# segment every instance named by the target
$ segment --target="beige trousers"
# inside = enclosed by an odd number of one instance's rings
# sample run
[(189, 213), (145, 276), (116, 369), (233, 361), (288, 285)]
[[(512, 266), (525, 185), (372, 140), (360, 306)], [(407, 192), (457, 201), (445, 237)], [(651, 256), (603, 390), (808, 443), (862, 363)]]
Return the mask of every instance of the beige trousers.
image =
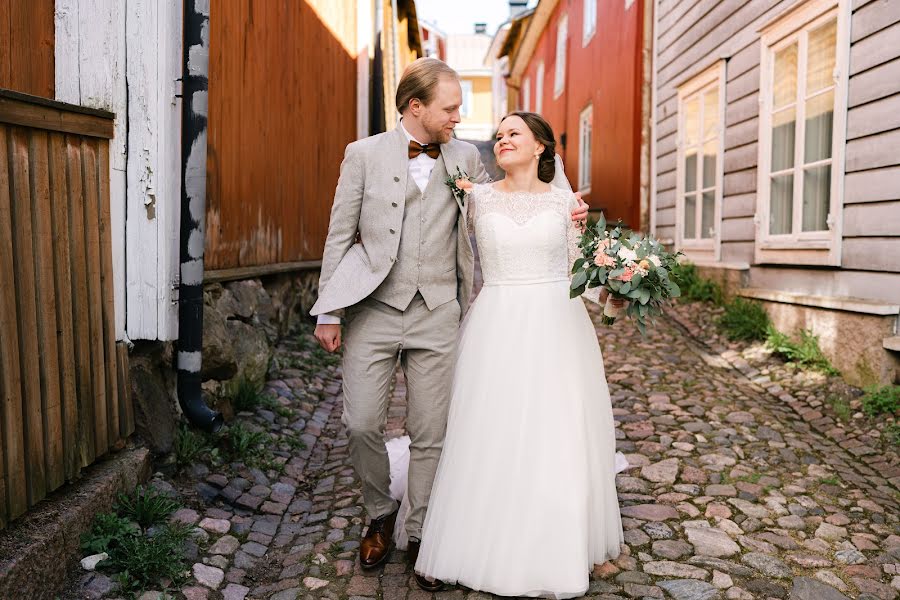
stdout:
[(346, 309), (343, 333), (343, 382), (344, 404), (342, 421), (348, 430), (351, 458), (362, 483), (363, 498), (369, 517), (375, 518), (389, 514), (397, 508), (397, 502), (389, 496), (390, 468), (384, 437), (389, 398), (389, 387), (398, 356), (406, 379), (408, 395), (407, 429), (411, 439), (408, 490), (410, 510), (406, 524), (408, 536), (419, 539), (445, 434), (456, 354), (457, 336), (461, 310), (456, 299), (429, 311), (418, 292), (405, 311), (400, 311), (372, 298), (368, 298)]

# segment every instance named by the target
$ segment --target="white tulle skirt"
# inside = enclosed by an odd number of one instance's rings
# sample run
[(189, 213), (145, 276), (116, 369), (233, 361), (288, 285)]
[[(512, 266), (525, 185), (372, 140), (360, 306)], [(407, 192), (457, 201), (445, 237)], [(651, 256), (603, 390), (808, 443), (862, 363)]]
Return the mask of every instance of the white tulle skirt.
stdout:
[[(527, 285), (485, 285), (462, 326), (446, 438), (425, 521), (416, 572), (448, 582), (504, 596), (578, 597), (586, 591), (592, 566), (618, 556), (623, 536), (614, 475), (628, 464), (615, 450), (614, 424), (601, 353), (592, 324), (581, 299), (569, 300), (567, 280)], [(395, 477), (395, 493), (400, 497), (404, 483), (404, 439), (388, 442)]]

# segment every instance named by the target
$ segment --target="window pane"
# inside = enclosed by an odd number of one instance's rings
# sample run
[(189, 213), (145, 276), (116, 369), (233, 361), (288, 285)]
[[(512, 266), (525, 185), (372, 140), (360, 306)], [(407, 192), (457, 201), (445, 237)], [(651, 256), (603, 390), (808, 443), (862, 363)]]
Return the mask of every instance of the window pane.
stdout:
[(774, 108), (783, 107), (796, 101), (797, 79), (797, 64), (798, 52), (796, 43), (777, 53), (775, 57), (774, 82)]
[(688, 239), (692, 239), (696, 238), (696, 194), (688, 194), (685, 198), (685, 207), (684, 216), (685, 220), (684, 225), (684, 237)]
[(771, 181), (770, 208), (769, 230), (770, 234), (791, 234), (792, 226), (793, 192), (793, 173), (773, 177)]
[(712, 136), (716, 135), (717, 129), (719, 110), (718, 105), (718, 90), (714, 88), (703, 94), (703, 139), (707, 139)]
[(819, 231), (828, 230), (827, 217), (830, 207), (831, 165), (823, 165), (818, 167), (807, 169), (804, 174), (802, 231)]
[(778, 171), (794, 166), (795, 129), (796, 111), (793, 107), (776, 113), (773, 118), (771, 171)]
[(685, 159), (685, 179), (684, 188), (685, 192), (691, 192), (697, 190), (697, 160), (698, 158), (696, 152), (690, 152)]
[(695, 97), (685, 104), (685, 129), (684, 141), (687, 146), (698, 144), (700, 138), (699, 133), (700, 123), (699, 98)]
[(836, 21), (832, 21), (827, 24), (809, 33), (808, 44), (808, 58), (806, 91), (807, 95), (834, 85), (833, 74), (835, 65), (836, 43)]
[(711, 191), (702, 193), (702, 202), (701, 225), (700, 237), (705, 238), (712, 238), (714, 234), (715, 195), (715, 191)]
[(706, 142), (703, 148), (702, 180), (703, 189), (716, 186), (716, 180), (717, 141)]
[(832, 157), (832, 132), (834, 97), (833, 90), (814, 97), (806, 102), (804, 160), (805, 164)]

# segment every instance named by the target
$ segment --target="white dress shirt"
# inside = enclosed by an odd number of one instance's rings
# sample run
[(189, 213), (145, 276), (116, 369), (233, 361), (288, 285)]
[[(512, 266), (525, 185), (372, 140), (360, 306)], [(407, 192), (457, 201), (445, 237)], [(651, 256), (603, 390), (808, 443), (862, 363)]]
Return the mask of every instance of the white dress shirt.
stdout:
[[(409, 160), (408, 173), (413, 179), (421, 191), (424, 192), (430, 178), (433, 169), (437, 161), (423, 152), (414, 158)], [(320, 314), (317, 318), (317, 324), (340, 324), (340, 318), (331, 314)], [(403, 124), (401, 118), (401, 127), (408, 140), (417, 142), (424, 146), (420, 141), (415, 139), (413, 135), (409, 133)]]

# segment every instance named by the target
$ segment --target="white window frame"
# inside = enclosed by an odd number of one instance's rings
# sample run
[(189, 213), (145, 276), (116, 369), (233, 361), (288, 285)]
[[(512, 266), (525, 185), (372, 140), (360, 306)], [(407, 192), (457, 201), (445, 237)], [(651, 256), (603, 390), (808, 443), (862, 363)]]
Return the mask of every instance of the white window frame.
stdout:
[(555, 63), (554, 92), (554, 99), (558, 98), (563, 92), (565, 87), (565, 83), (567, 52), (568, 24), (568, 18), (567, 14), (563, 14), (560, 18), (557, 27), (557, 33)]
[[(684, 252), (686, 256), (695, 262), (717, 262), (721, 260), (721, 221), (724, 169), (725, 91), (725, 61), (717, 61), (716, 63), (678, 87), (676, 186), (676, 214), (675, 233), (676, 249)], [(703, 103), (700, 104), (700, 148), (707, 142), (715, 139), (717, 143), (713, 226), (715, 231), (710, 238), (697, 237), (688, 239), (684, 237), (685, 205), (685, 192), (684, 187), (686, 155), (685, 131), (686, 103), (714, 88), (718, 91), (718, 104), (716, 108), (717, 138), (703, 139)], [(695, 231), (699, 234), (702, 221), (702, 162), (698, 154), (697, 169), (697, 191), (699, 201), (695, 206)]]
[(460, 108), (460, 116), (463, 118), (468, 118), (472, 116), (474, 105), (473, 107), (474, 101), (473, 82), (470, 80), (461, 79), (460, 83), (462, 91), (462, 104)]
[(543, 109), (544, 81), (545, 77), (545, 70), (544, 61), (539, 61), (536, 72), (535, 91), (535, 108), (534, 112), (541, 114)]
[[(761, 28), (761, 63), (758, 172), (755, 250), (755, 263), (767, 263), (840, 266), (841, 249), (848, 82), (850, 43), (849, 36), (850, 0), (808, 0)], [(794, 205), (791, 234), (769, 234), (770, 200), (772, 97), (775, 55), (779, 50), (798, 42), (798, 95), (804, 95), (806, 74), (806, 42), (809, 31), (816, 29), (832, 19), (836, 20), (836, 36), (831, 169), (832, 174), (828, 223), (829, 229), (822, 231), (803, 232), (799, 230), (802, 222), (802, 179), (795, 176), (794, 191)], [(802, 174), (803, 162), (796, 159), (804, 149), (805, 139), (804, 106), (799, 102), (796, 109), (795, 166)]]
[(598, 0), (584, 0), (583, 7), (583, 30), (582, 47), (586, 47), (596, 33), (597, 25)]
[(593, 116), (593, 106), (590, 104), (582, 110), (579, 116), (579, 142), (578, 165), (578, 191), (585, 195), (590, 193), (592, 180), (591, 176), (592, 160)]
[(531, 99), (530, 95), (531, 83), (530, 77), (526, 77), (523, 81), (522, 88), (522, 101), (521, 106), (523, 111), (527, 112), (531, 112)]

